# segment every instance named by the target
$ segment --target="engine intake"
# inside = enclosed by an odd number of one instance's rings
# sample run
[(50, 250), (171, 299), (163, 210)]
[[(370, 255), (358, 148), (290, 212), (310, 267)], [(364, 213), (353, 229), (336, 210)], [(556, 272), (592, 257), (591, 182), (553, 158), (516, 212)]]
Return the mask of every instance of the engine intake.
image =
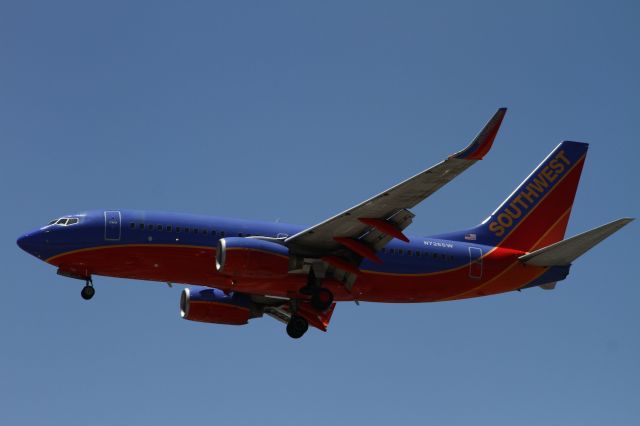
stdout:
[(200, 288), (186, 288), (182, 291), (180, 301), (180, 314), (182, 318), (193, 321), (212, 323), (236, 325), (242, 325), (247, 323), (249, 319), (257, 317), (261, 315), (254, 304), (247, 295), (238, 293), (226, 293), (222, 290), (211, 288), (204, 287)]
[(273, 242), (251, 238), (232, 237), (219, 240), (216, 253), (216, 271), (228, 276), (260, 278), (266, 278), (281, 277), (287, 275), (289, 268), (289, 250), (286, 246)]

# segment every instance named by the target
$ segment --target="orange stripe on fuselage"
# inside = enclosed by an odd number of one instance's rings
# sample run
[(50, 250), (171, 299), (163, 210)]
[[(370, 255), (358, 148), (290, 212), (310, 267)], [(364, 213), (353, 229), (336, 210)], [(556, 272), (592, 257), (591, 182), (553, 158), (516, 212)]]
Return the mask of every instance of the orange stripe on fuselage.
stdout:
[(504, 270), (517, 262), (517, 258), (524, 253), (520, 251), (497, 247), (483, 258), (483, 277), (480, 281), (469, 277), (469, 263), (462, 268), (426, 275), (413, 275), (409, 277), (401, 274), (374, 274), (366, 273), (357, 280), (354, 287), (355, 297), (361, 300), (368, 300), (380, 302), (430, 302), (444, 300), (454, 297), (459, 294), (469, 291), (488, 280), (497, 278)]
[[(466, 292), (457, 295), (446, 300), (467, 298), (516, 290), (521, 287), (544, 274), (549, 269), (545, 267), (537, 267), (524, 264), (517, 259), (512, 265), (505, 269), (501, 275), (478, 286)], [(569, 208), (557, 219), (555, 224), (545, 232), (532, 247), (542, 247), (542, 242), (549, 241), (549, 235), (557, 235), (557, 229), (561, 229), (564, 232), (571, 208)]]
[(215, 248), (208, 246), (187, 245), (175, 244), (117, 244), (115, 245), (101, 245), (64, 252), (46, 259), (46, 262), (56, 265), (55, 260), (62, 257), (74, 254), (98, 250), (143, 247), (161, 247), (184, 248), (211, 250), (215, 251)]
[[(532, 251), (538, 248), (544, 247), (554, 242), (549, 242), (561, 232), (564, 236), (564, 232), (571, 208), (568, 208), (565, 213), (558, 218), (555, 224), (551, 226), (547, 232), (534, 244)], [(495, 294), (515, 290), (522, 287), (523, 283), (518, 280), (516, 285), (512, 282), (494, 282), (487, 285), (482, 288), (482, 291), (491, 294)], [(546, 272), (549, 268), (543, 267), (538, 267), (524, 264), (518, 260), (519, 265), (518, 269), (525, 271), (528, 278), (525, 282), (527, 283), (537, 278)], [(525, 275), (525, 272), (522, 272), (522, 279)]]

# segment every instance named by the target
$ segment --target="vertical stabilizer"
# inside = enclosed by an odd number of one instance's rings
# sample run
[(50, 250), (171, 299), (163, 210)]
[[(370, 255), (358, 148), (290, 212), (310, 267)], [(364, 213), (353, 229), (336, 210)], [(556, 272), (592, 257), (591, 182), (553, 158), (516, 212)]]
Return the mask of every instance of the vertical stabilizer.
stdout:
[(564, 141), (557, 146), (542, 162), (483, 223), (474, 228), (446, 236), (453, 239), (466, 240), (471, 239), (480, 243), (495, 246), (501, 246), (524, 251), (533, 251), (562, 240), (564, 237), (589, 144), (578, 142)]

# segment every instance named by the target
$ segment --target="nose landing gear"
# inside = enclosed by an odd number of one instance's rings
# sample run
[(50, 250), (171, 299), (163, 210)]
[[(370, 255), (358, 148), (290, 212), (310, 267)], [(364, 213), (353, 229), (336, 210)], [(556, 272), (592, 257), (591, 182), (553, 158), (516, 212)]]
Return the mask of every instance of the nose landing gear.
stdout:
[(91, 276), (88, 272), (82, 275), (74, 272), (71, 272), (58, 268), (57, 273), (58, 275), (66, 277), (85, 281), (85, 285), (81, 292), (81, 297), (85, 300), (90, 300), (95, 295), (95, 291), (92, 280)]
[(90, 300), (95, 295), (95, 291), (91, 278), (88, 278), (81, 292), (81, 297), (85, 300)]

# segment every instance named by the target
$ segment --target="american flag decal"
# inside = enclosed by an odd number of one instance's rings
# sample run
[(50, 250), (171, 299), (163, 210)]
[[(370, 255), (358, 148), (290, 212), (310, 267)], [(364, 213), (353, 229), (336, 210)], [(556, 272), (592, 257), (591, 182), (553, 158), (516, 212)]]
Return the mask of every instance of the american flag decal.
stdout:
[(471, 233), (469, 234), (465, 234), (464, 238), (466, 239), (464, 240), (468, 240), (475, 241), (476, 239), (476, 235), (475, 233)]

